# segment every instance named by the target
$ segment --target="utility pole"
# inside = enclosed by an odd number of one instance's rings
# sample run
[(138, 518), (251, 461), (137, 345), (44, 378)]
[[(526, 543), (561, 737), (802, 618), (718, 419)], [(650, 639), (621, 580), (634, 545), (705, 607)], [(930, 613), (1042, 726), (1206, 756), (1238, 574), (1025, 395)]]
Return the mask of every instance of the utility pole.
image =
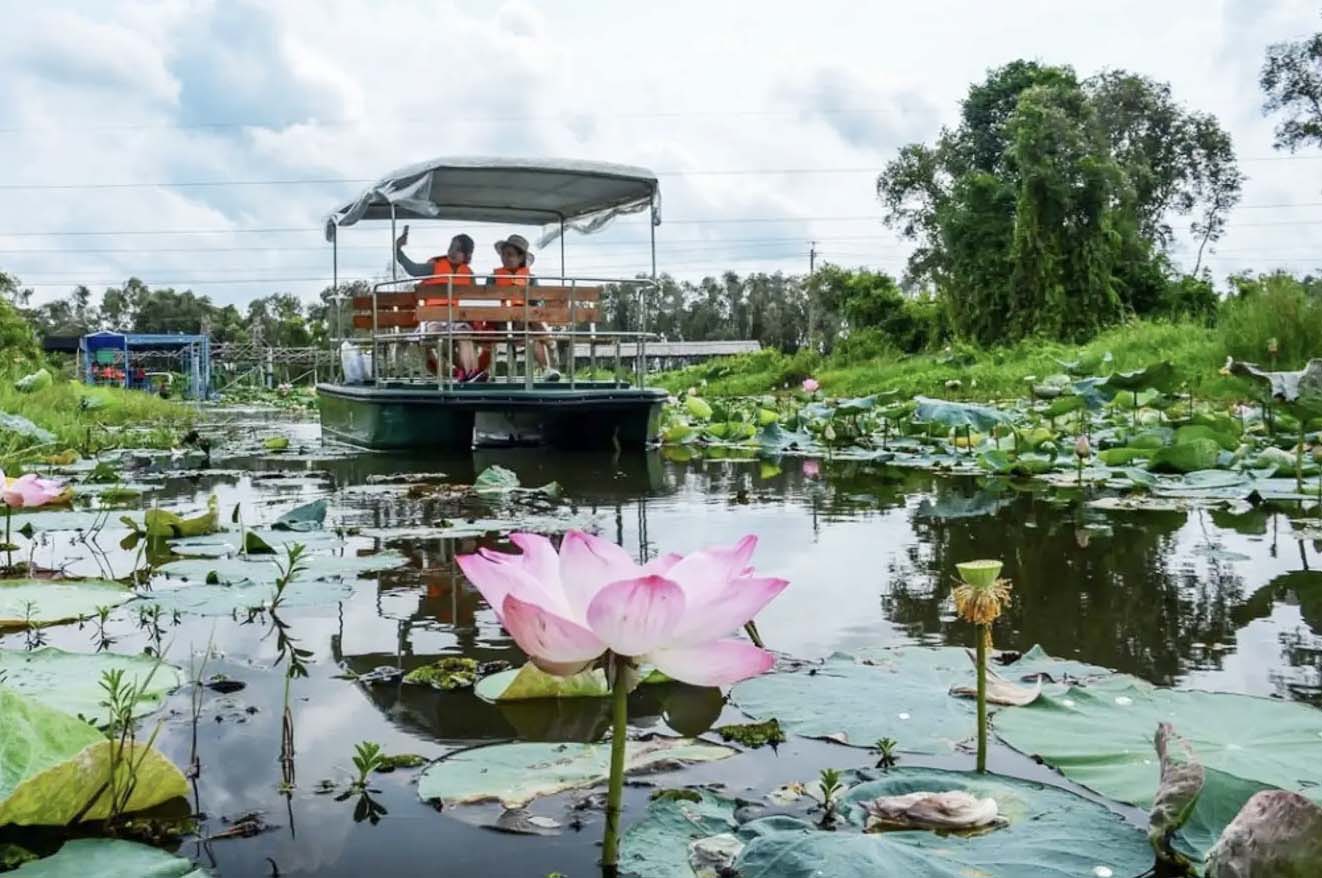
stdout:
[(807, 336), (808, 346), (810, 350), (816, 351), (814, 331), (814, 300), (813, 277), (815, 272), (816, 240), (810, 242), (809, 265), (810, 265), (806, 291), (807, 297)]

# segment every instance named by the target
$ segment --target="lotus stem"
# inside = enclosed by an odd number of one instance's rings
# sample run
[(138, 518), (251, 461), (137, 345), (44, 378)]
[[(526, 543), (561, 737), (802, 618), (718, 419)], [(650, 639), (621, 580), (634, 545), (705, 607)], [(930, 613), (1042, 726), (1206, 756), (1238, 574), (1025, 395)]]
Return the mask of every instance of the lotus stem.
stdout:
[(978, 733), (976, 770), (980, 773), (986, 772), (987, 737), (986, 678), (987, 645), (990, 639), (990, 624), (978, 625), (976, 650), (977, 696), (977, 719)]
[(627, 734), (627, 703), (629, 690), (628, 669), (618, 657), (611, 656), (611, 661), (616, 664), (611, 696), (612, 700), (612, 716), (611, 756), (602, 862), (605, 874), (613, 876), (618, 867), (619, 851), (619, 831)]
[(1303, 415), (1301, 412), (1300, 417), (1300, 443), (1294, 452), (1294, 488), (1299, 493), (1303, 493), (1303, 438), (1306, 434), (1303, 430)]

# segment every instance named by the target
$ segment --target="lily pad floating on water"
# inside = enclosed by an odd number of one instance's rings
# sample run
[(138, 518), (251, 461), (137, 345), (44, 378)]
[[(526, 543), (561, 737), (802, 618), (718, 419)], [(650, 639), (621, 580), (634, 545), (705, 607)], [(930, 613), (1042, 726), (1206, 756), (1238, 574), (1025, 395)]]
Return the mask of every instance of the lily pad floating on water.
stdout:
[(0, 629), (50, 625), (94, 615), (100, 607), (118, 606), (134, 597), (134, 593), (118, 583), (104, 580), (60, 580), (19, 579), (15, 580), (0, 580)]
[[(868, 749), (882, 737), (896, 740), (900, 751), (924, 754), (947, 753), (976, 731), (971, 703), (951, 695), (951, 688), (970, 684), (975, 679), (968, 652), (962, 648), (899, 647), (860, 651), (858, 657), (837, 653), (819, 664), (806, 664), (789, 671), (766, 674), (737, 684), (730, 693), (730, 702), (758, 721), (776, 718), (785, 731)], [(1046, 683), (1061, 684), (1068, 679), (1084, 679), (1112, 673), (1106, 669), (1085, 663), (1053, 658), (1036, 645), (1014, 663), (998, 666), (998, 672), (1008, 681), (1030, 681), (1040, 676)], [(858, 704), (875, 705), (867, 711), (858, 711)], [(1056, 684), (1045, 691), (1061, 691), (1064, 687)]]
[[(246, 581), (264, 584), (274, 584), (281, 570), (276, 562), (283, 557), (279, 555), (267, 555), (257, 558), (190, 558), (169, 562), (156, 568), (158, 573), (187, 580), (225, 584)], [(353, 578), (369, 573), (392, 569), (407, 564), (407, 559), (397, 552), (383, 551), (368, 555), (305, 555), (305, 567), (294, 576), (293, 583)]]
[[(201, 536), (216, 532), (218, 528), (218, 510), (216, 498), (213, 494), (209, 499), (207, 511), (199, 515), (186, 519), (177, 513), (157, 508), (151, 509), (144, 513), (143, 529), (148, 537), (161, 538), (176, 538)], [(127, 527), (136, 528), (135, 522), (125, 515), (122, 520)]]
[[(0, 685), (0, 819), (0, 824), (65, 826), (75, 820), (101, 820), (110, 814), (109, 790), (105, 783), (111, 769), (112, 744), (103, 734), (84, 721)], [(131, 814), (188, 794), (188, 784), (179, 769), (157, 751), (138, 743), (125, 757), (138, 763), (135, 786), (125, 809)]]
[[(947, 753), (975, 732), (973, 713), (967, 704), (947, 694), (951, 684), (965, 676), (970, 665), (964, 650), (957, 648), (914, 648), (878, 651), (876, 663), (868, 664), (844, 654), (834, 654), (819, 665), (806, 665), (792, 671), (767, 674), (740, 683), (730, 692), (730, 701), (755, 720), (777, 719), (785, 730), (808, 737), (829, 739), (854, 747), (870, 747), (881, 738), (893, 738), (901, 751), (924, 754)], [(860, 703), (872, 706), (867, 710), (858, 710)]]
[(556, 481), (537, 488), (523, 488), (516, 474), (509, 469), (496, 465), (491, 465), (482, 471), (475, 479), (472, 489), (480, 495), (500, 495), (519, 491), (537, 493), (552, 497), (559, 496), (561, 489)]
[[(610, 745), (605, 743), (582, 744), (512, 743), (474, 747), (447, 755), (428, 767), (418, 778), (418, 792), (423, 801), (441, 801), (447, 806), (496, 801), (508, 809), (523, 807), (536, 798), (569, 790), (589, 788), (606, 782), (609, 774)], [(653, 737), (645, 740), (631, 740), (626, 745), (625, 772), (631, 774), (671, 770), (680, 764), (712, 762), (736, 755), (733, 748), (682, 738)]]
[[(628, 829), (621, 843), (621, 865), (626, 873), (669, 878), (698, 878), (723, 873), (696, 869), (692, 854), (706, 849), (701, 841), (717, 836), (732, 838), (738, 844), (723, 846), (736, 856), (730, 865), (741, 878), (872, 878), (885, 875), (912, 878), (1085, 878), (1139, 875), (1151, 866), (1153, 857), (1143, 834), (1103, 806), (1058, 788), (994, 775), (978, 775), (924, 768), (899, 768), (876, 780), (867, 780), (851, 788), (841, 801), (845, 820), (835, 831), (824, 831), (814, 823), (785, 816), (767, 817), (740, 824), (735, 816), (735, 801), (704, 791), (699, 802), (663, 798), (651, 803), (646, 818)], [(993, 799), (1006, 825), (974, 835), (920, 830), (878, 833), (862, 833), (867, 801), (913, 793), (962, 791), (981, 799)]]
[(1034, 705), (1001, 710), (994, 719), (995, 732), (1014, 749), (1038, 756), (1069, 778), (1110, 798), (1148, 808), (1158, 787), (1159, 766), (1152, 752), (1152, 738), (1159, 722), (1171, 722), (1180, 730), (1206, 768), (1264, 785), (1299, 791), (1315, 800), (1322, 799), (1322, 712), (1308, 705), (1240, 695), (1156, 687), (1124, 674), (1074, 688), (1061, 696), (1040, 698)]
[(272, 526), (273, 530), (303, 532), (315, 530), (323, 526), (327, 513), (328, 505), (326, 499), (319, 499), (295, 508), (281, 515)]
[(489, 675), (477, 681), (474, 693), (484, 700), (491, 702), (518, 701), (551, 698), (606, 697), (609, 693), (604, 670), (594, 669), (563, 677), (545, 673), (529, 662), (520, 667)]
[[(285, 547), (296, 543), (303, 545), (310, 553), (338, 549), (343, 546), (343, 541), (333, 533), (323, 531), (303, 532), (276, 530), (265, 528), (250, 528), (243, 531), (243, 540), (248, 543), (249, 552), (257, 554), (270, 554), (283, 551)], [(169, 543), (171, 552), (181, 556), (218, 558), (239, 554), (242, 548), (239, 531), (229, 533), (174, 540)], [(253, 546), (265, 545), (269, 551), (253, 551)], [(308, 555), (309, 560), (316, 556)]]
[(108, 670), (123, 670), (126, 685), (138, 686), (147, 681), (145, 691), (133, 706), (133, 715), (140, 718), (160, 708), (165, 695), (182, 685), (184, 677), (179, 669), (144, 655), (124, 655), (107, 652), (88, 654), (67, 652), (54, 647), (45, 647), (34, 651), (0, 650), (0, 678), (5, 686), (64, 713), (104, 726), (109, 723), (108, 709), (103, 703), (106, 696), (100, 684), (102, 673)]
[(117, 839), (87, 838), (66, 842), (54, 855), (27, 863), (13, 873), (14, 878), (64, 878), (95, 875), (99, 878), (209, 878), (211, 874), (187, 860), (147, 845)]
[[(197, 582), (175, 587), (158, 587), (141, 599), (146, 603), (160, 606), (163, 611), (178, 611), (203, 616), (227, 616), (270, 605), (274, 595), (274, 577), (269, 580), (226, 579), (216, 582)], [(297, 578), (286, 587), (282, 597), (282, 607), (313, 607), (333, 605), (348, 598), (354, 592), (352, 582), (334, 579), (326, 581)]]

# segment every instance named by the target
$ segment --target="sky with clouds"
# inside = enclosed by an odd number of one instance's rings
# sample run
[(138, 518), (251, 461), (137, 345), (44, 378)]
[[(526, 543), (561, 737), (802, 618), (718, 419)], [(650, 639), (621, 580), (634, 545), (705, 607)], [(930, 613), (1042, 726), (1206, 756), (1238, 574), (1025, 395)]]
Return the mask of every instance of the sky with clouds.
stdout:
[[(584, 158), (647, 166), (661, 175), (665, 218), (658, 232), (659, 268), (690, 279), (725, 270), (804, 271), (812, 240), (824, 260), (901, 272), (909, 246), (882, 225), (874, 176), (905, 142), (929, 141), (957, 116), (959, 99), (990, 68), (1020, 57), (1071, 65), (1082, 75), (1119, 67), (1167, 81), (1186, 105), (1216, 114), (1232, 135), (1248, 182), (1225, 239), (1209, 262), (1217, 278), (1245, 269), (1322, 270), (1322, 151), (1275, 153), (1256, 78), (1267, 44), (1322, 30), (1318, 7), (1301, 0), (1113, 0), (1107, 3), (1045, 2), (718, 2), (606, 0), (403, 2), (23, 2), (0, 2), (0, 266), (49, 299), (82, 282), (96, 290), (134, 276), (236, 303), (279, 290), (310, 297), (330, 282), (330, 253), (318, 230), (324, 216), (388, 170), (440, 154)], [(647, 222), (627, 217), (596, 236), (569, 239), (567, 269), (570, 274), (631, 275), (648, 267)], [(388, 228), (364, 223), (341, 236), (341, 277), (379, 277), (389, 272)], [(414, 225), (410, 249), (415, 259), (436, 255), (457, 226)], [(490, 244), (515, 227), (466, 228), (478, 240), (477, 268), (495, 267)], [(537, 262), (543, 275), (560, 272), (557, 247)], [(1181, 240), (1176, 259), (1190, 266), (1192, 250)]]

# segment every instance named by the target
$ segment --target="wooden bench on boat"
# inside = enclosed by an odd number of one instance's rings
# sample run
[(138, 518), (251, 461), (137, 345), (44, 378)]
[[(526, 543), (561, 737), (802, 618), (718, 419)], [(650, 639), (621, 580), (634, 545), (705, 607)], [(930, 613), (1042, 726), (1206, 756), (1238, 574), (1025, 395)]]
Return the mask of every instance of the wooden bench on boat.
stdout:
[[(375, 298), (375, 324), (373, 318), (373, 297), (367, 294), (353, 297), (354, 328), (377, 331), (395, 328), (412, 330), (429, 321), (463, 323), (541, 323), (553, 329), (570, 329), (598, 324), (601, 317), (601, 287), (540, 285), (527, 287), (455, 287), (455, 302), (451, 305), (432, 303), (445, 300), (445, 291), (439, 287), (399, 292), (379, 292)], [(525, 290), (529, 304), (523, 305)]]
[[(421, 331), (428, 323), (444, 328), (451, 324), (466, 324), (472, 329), (448, 331), (437, 340), (437, 352), (433, 360), (447, 359), (440, 339), (466, 339), (483, 345), (506, 345), (506, 380), (513, 378), (518, 352), (527, 340), (554, 340), (555, 335), (567, 335), (572, 342), (589, 346), (591, 370), (596, 369), (596, 349), (607, 341), (593, 341), (596, 327), (602, 318), (602, 287), (542, 285), (524, 286), (466, 286), (454, 288), (454, 304), (445, 305), (446, 288), (420, 285), (413, 291), (377, 292), (374, 312), (372, 295), (353, 296), (353, 327), (379, 333)], [(621, 368), (618, 339), (614, 340), (616, 374)], [(568, 363), (571, 376), (576, 371), (573, 353)]]

